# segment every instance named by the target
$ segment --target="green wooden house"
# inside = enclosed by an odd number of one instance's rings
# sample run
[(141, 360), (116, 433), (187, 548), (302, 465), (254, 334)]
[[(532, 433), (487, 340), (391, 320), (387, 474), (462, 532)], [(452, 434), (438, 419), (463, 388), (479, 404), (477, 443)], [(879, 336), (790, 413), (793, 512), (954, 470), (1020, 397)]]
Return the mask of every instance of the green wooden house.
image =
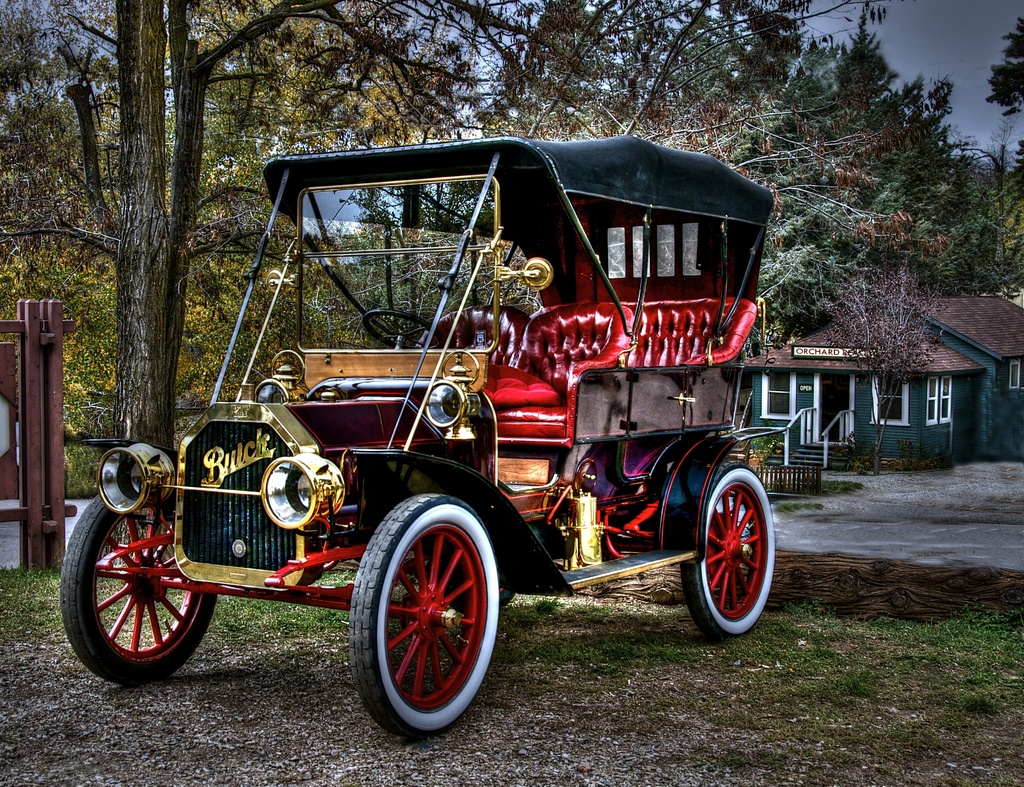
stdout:
[[(1020, 368), (1024, 355), (1024, 308), (998, 297), (952, 297), (939, 300), (928, 323), (936, 342), (929, 347), (929, 361), (905, 384), (889, 410), (882, 451), (884, 458), (926, 459), (936, 457), (959, 463), (985, 459), (1024, 460), (1024, 394)], [(747, 369), (751, 381), (750, 424), (756, 426), (789, 426), (789, 463), (825, 463), (837, 454), (836, 448), (853, 442), (864, 451), (870, 450), (876, 438), (873, 419), (880, 410), (875, 386), (848, 349), (829, 345), (824, 330), (750, 360)]]

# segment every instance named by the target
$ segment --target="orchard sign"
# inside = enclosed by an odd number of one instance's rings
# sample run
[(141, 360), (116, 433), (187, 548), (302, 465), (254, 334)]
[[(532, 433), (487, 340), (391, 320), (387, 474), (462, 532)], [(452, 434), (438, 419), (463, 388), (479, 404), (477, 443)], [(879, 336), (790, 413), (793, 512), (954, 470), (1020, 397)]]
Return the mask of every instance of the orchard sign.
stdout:
[(846, 348), (822, 346), (807, 346), (793, 345), (791, 348), (793, 358), (810, 358), (830, 360), (837, 360), (858, 359), (864, 354), (860, 350), (853, 348)]

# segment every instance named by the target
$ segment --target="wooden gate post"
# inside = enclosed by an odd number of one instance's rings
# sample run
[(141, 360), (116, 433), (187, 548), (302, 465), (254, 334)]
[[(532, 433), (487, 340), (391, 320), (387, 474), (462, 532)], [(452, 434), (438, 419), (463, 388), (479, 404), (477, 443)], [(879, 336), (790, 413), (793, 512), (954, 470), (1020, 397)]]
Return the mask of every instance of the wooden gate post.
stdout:
[(0, 332), (20, 333), (17, 388), (19, 508), (5, 510), (22, 522), (21, 563), (23, 567), (36, 568), (59, 565), (63, 558), (65, 543), (65, 516), (75, 514), (75, 509), (66, 505), (64, 487), (63, 410), (63, 335), (75, 329), (74, 321), (63, 319), (62, 303), (52, 300), (40, 301), (18, 300), (15, 321), (0, 321)]
[(22, 324), (21, 351), (19, 355), (19, 431), (20, 499), (25, 510), (22, 543), (22, 566), (29, 568), (46, 567), (46, 537), (44, 533), (42, 508), (44, 495), (42, 421), (41, 348), (40, 304), (36, 301), (18, 300), (15, 318)]
[(46, 565), (59, 566), (63, 560), (66, 542), (65, 469), (63, 403), (63, 374), (64, 370), (63, 337), (66, 328), (74, 329), (73, 323), (67, 324), (63, 319), (63, 306), (59, 300), (42, 300), (40, 314), (43, 330), (40, 335), (41, 359), (41, 385), (43, 392), (41, 403), (43, 425), (44, 477), (44, 507), (49, 506), (50, 518), (43, 521), (44, 533), (53, 532), (45, 542), (43, 558)]

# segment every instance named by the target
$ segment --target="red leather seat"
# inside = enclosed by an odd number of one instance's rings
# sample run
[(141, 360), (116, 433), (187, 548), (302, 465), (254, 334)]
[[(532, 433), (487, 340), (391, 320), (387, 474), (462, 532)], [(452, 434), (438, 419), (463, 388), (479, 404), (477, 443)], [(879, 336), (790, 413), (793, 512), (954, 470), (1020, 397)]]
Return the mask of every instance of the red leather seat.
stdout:
[[(489, 346), (493, 335), (493, 312), (491, 306), (476, 306), (465, 310), (457, 323), (449, 346), (453, 348), (472, 348)], [(493, 364), (511, 365), (515, 356), (520, 352), (524, 330), (529, 320), (529, 316), (514, 307), (501, 307), (499, 317), (499, 339), (496, 347), (489, 358)], [(441, 316), (435, 335), (434, 346), (443, 346), (454, 321), (455, 312)], [(479, 336), (483, 336), (483, 342), (478, 341)]]
[[(720, 299), (708, 298), (687, 301), (653, 302), (644, 305), (636, 335), (637, 345), (627, 358), (627, 365), (634, 368), (707, 364), (707, 345), (714, 339), (714, 327), (720, 311)], [(756, 305), (749, 300), (741, 299), (725, 331), (722, 344), (713, 347), (711, 357), (713, 365), (733, 360), (738, 356), (756, 319)], [(734, 299), (728, 298), (722, 316), (728, 315)]]
[[(611, 303), (583, 303), (554, 306), (536, 313), (527, 324), (520, 354), (512, 359), (519, 375), (497, 373), (494, 403), (497, 414), (499, 437), (523, 439), (554, 439), (570, 441), (576, 406), (576, 390), (580, 376), (589, 369), (616, 368), (621, 353), (630, 345), (618, 311)], [(502, 377), (515, 381), (506, 384), (504, 393), (500, 388)]]
[(532, 405), (537, 406), (554, 407), (563, 404), (563, 396), (549, 384), (531, 374), (509, 366), (499, 365), (490, 365), (486, 388), (492, 399), (496, 410), (508, 410), (519, 407)]

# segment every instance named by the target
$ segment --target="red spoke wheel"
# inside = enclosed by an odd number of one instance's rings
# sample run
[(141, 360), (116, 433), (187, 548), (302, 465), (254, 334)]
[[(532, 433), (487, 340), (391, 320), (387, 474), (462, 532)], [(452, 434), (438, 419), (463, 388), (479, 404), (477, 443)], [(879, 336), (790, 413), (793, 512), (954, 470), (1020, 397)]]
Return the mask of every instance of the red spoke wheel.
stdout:
[(75, 526), (64, 560), (61, 578), (61, 608), (64, 625), (71, 645), (84, 664), (100, 677), (124, 685), (135, 685), (168, 677), (192, 655), (207, 629), (215, 607), (216, 596), (188, 591), (174, 560), (173, 531), (161, 515), (146, 517), (153, 509), (145, 508), (130, 515), (121, 515), (108, 510), (98, 498), (91, 503)]
[(766, 492), (758, 477), (744, 465), (729, 465), (718, 470), (710, 494), (702, 504), (700, 543), (703, 559), (695, 563), (683, 564), (683, 588), (692, 617), (704, 633), (714, 640), (741, 634), (751, 629), (762, 613), (770, 590), (775, 563), (775, 541), (773, 516)]
[(455, 722), (473, 701), (487, 670), (496, 634), (499, 600), (498, 574), (489, 538), (477, 515), (455, 498), (439, 495), (417, 495), (398, 505), (381, 523), (368, 544), (354, 585), (350, 618), (350, 659), (359, 693), (370, 714), (387, 730), (410, 737), (423, 737), (441, 732)]

